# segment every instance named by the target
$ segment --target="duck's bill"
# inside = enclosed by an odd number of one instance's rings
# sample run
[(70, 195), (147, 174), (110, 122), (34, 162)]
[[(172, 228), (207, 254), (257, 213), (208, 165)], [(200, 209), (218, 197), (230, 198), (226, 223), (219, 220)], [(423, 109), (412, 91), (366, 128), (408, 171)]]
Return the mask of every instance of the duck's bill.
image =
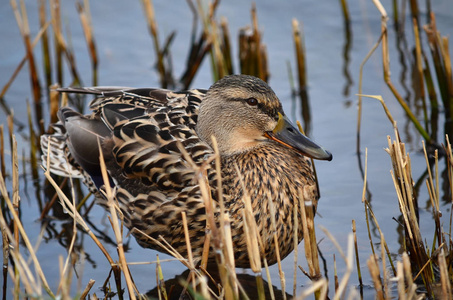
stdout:
[(286, 117), (279, 113), (279, 119), (276, 127), (271, 131), (265, 133), (265, 137), (266, 137), (294, 150), (302, 154), (302, 155), (310, 157), (314, 159), (325, 160), (332, 161), (332, 154), (318, 145), (300, 132)]

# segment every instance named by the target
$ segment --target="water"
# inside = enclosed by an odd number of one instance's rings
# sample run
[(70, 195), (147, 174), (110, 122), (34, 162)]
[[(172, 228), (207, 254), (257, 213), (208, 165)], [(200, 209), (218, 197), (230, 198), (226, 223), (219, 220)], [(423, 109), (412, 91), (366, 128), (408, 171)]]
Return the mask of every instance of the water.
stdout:
[[(270, 84), (282, 101), (286, 112), (292, 119), (301, 119), (300, 108), (292, 102), (287, 66), (288, 60), (295, 72), (294, 48), (291, 31), (291, 21), (293, 17), (303, 23), (312, 123), (311, 137), (335, 155), (333, 162), (320, 162), (316, 164), (322, 196), (318, 206), (317, 231), (320, 249), (327, 263), (327, 275), (330, 280), (330, 295), (333, 295), (333, 255), (335, 254), (339, 278), (344, 277), (345, 265), (338, 251), (321, 230), (321, 226), (330, 231), (345, 252), (352, 219), (356, 221), (361, 266), (365, 286), (373, 285), (365, 263), (371, 253), (365, 220), (364, 207), (361, 201), (363, 184), (356, 153), (357, 96), (360, 64), (379, 36), (381, 18), (371, 1), (349, 1), (352, 38), (347, 44), (339, 1), (293, 1), (279, 2), (266, 0), (257, 3), (258, 21), (268, 50), (270, 77)], [(154, 65), (156, 60), (143, 12), (139, 1), (91, 1), (90, 6), (99, 61), (99, 85), (142, 86), (156, 87), (160, 84)], [(361, 138), (362, 162), (368, 148), (368, 187), (371, 194), (370, 200), (393, 257), (399, 257), (402, 247), (398, 232), (399, 224), (392, 219), (400, 216), (396, 195), (390, 175), (391, 164), (388, 154), (383, 150), (387, 145), (387, 135), (393, 136), (393, 130), (384, 113), (381, 105), (377, 100), (364, 99)], [(68, 241), (58, 236), (62, 229), (72, 230), (71, 220), (61, 212), (52, 211), (47, 229), (41, 229), (40, 212), (37, 199), (43, 196), (42, 188), (44, 180), (41, 172), (39, 182), (33, 182), (27, 160), (20, 163), (27, 172), (21, 175), (21, 216), (32, 243), (37, 243), (40, 231), (45, 230), (37, 255), (52, 289), (57, 290), (59, 274), (58, 256), (66, 258)], [(426, 169), (424, 158), (421, 153), (421, 139), (382, 79), (380, 47), (364, 68), (363, 94), (382, 95), (399, 126), (401, 136), (411, 156), (414, 180), (418, 179)], [(190, 38), (192, 15), (185, 1), (154, 1), (161, 42), (173, 31), (178, 32), (171, 49), (174, 74), (182, 74)], [(76, 246), (78, 258), (74, 268), (73, 293), (78, 286), (85, 287), (89, 279), (97, 280), (92, 291), (100, 295), (99, 289), (111, 269), (108, 262), (91, 239), (78, 230)], [(24, 55), (24, 47), (10, 6), (5, 1), (0, 7), (0, 86), (6, 82)], [(19, 154), (28, 155), (28, 130), (19, 128), (19, 123), (26, 124), (25, 102), (32, 98), (26, 64), (5, 96), (6, 103), (15, 113), (17, 120), (15, 128), (18, 139)], [(77, 13), (72, 1), (64, 0), (61, 5), (64, 28), (71, 33), (71, 44), (76, 54), (77, 63), (84, 85), (91, 85), (92, 79), (90, 61)], [(412, 50), (412, 31), (406, 26), (407, 46), (398, 52), (393, 23), (389, 20), (389, 41), (392, 79), (400, 93), (412, 103), (414, 98), (411, 86), (411, 65), (405, 69), (400, 62), (400, 53), (406, 56), (406, 65), (410, 60), (407, 56)], [(234, 0), (221, 3), (216, 15), (227, 17), (233, 42), (233, 57), (237, 57), (237, 30), (250, 23), (251, 2)], [(111, 255), (116, 253), (113, 234), (104, 209), (94, 206), (89, 215), (89, 220)], [(437, 27), (446, 36), (453, 34), (453, 4), (446, 0), (437, 0), (430, 4), (437, 17)], [(155, 265), (133, 265), (130, 270), (140, 292), (145, 292), (156, 287)], [(433, 226), (426, 188), (422, 185), (419, 198), (422, 234), (429, 239), (433, 236)], [(133, 238), (127, 238), (127, 262), (155, 261), (157, 252), (139, 247)], [(209, 60), (205, 60), (191, 87), (208, 88), (212, 81)], [(35, 1), (26, 1), (32, 36), (38, 32), (37, 5)], [(170, 279), (186, 270), (179, 262), (167, 262), (163, 264), (164, 278)], [(292, 293), (293, 255), (283, 261), (287, 292)], [(297, 284), (299, 293), (311, 282), (299, 272)], [(279, 287), (278, 266), (271, 266), (272, 283)], [(359, 286), (355, 267), (349, 281), (349, 290)], [(38, 67), (42, 75), (41, 49), (39, 44), (35, 50)], [(302, 243), (299, 247), (299, 263), (307, 270)], [(441, 208), (446, 224), (450, 211), (449, 206), (444, 201)], [(426, 7), (420, 4), (422, 25), (426, 20)], [(374, 289), (365, 287), (365, 299), (374, 296)], [(392, 1), (382, 1), (391, 18)], [(375, 244), (380, 240), (377, 230), (372, 229), (372, 237)], [(6, 113), (0, 110), (0, 122), (6, 126)], [(70, 74), (66, 68), (65, 83), (70, 84)], [(344, 49), (349, 49), (347, 55), (349, 61), (345, 60)], [(160, 259), (171, 258), (163, 254), (159, 254)], [(7, 170), (11, 170), (7, 153)], [(12, 284), (9, 278), (8, 293)], [(235, 71), (239, 64), (235, 59)]]

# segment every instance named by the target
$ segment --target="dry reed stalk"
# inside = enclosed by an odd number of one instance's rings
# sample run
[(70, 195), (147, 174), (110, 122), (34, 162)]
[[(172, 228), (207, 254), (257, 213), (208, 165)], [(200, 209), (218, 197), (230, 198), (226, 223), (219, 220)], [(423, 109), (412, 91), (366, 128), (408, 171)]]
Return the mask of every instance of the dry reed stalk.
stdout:
[(319, 299), (328, 299), (327, 297), (328, 285), (328, 281), (324, 278), (322, 278), (317, 281), (313, 282), (312, 281), (312, 285), (301, 293), (302, 294), (298, 295), (296, 299), (301, 300), (306, 298), (318, 292), (319, 292)]
[[(222, 209), (220, 212), (220, 226), (218, 229), (215, 220), (214, 211), (218, 209), (214, 204), (212, 199), (209, 185), (207, 181), (206, 167), (212, 160), (205, 161), (202, 166), (197, 166), (182, 145), (178, 143), (178, 147), (195, 172), (195, 176), (198, 183), (199, 184), (202, 197), (205, 203), (207, 222), (211, 228), (212, 232), (212, 238), (214, 251), (216, 255), (220, 278), (224, 289), (226, 299), (236, 299), (238, 296), (238, 283), (234, 269), (234, 252), (232, 242), (229, 214)], [(215, 154), (212, 159), (218, 159), (218, 150), (216, 141), (213, 139)], [(223, 198), (220, 201), (220, 206), (224, 209)], [(220, 171), (220, 165), (216, 164), (217, 171)]]
[[(435, 236), (437, 236), (438, 246), (439, 248), (444, 241), (442, 227), (440, 223), (440, 219), (441, 215), (439, 201), (440, 196), (439, 185), (438, 157), (438, 150), (436, 149), (434, 153), (435, 171), (436, 180), (435, 178), (436, 186), (434, 186), (434, 180), (431, 173), (431, 168), (429, 163), (428, 156), (424, 142), (422, 141), (425, 158), (428, 172), (428, 178), (426, 181), (427, 188), (432, 207), (432, 211), (435, 222)], [(433, 242), (435, 243), (435, 239)]]
[(452, 299), (452, 292), (449, 273), (445, 257), (445, 254), (443, 249), (442, 248), (438, 257), (438, 264), (439, 268), (441, 285), (442, 289), (442, 298), (445, 299)]
[[(182, 219), (184, 231), (186, 245), (187, 251), (188, 261), (190, 266), (190, 270), (195, 269), (195, 266), (193, 260), (192, 250), (188, 228), (186, 213), (185, 211), (181, 212)], [(195, 291), (196, 289), (194, 273), (191, 270), (190, 274), (191, 281), (193, 285), (193, 290)]]
[[(53, 205), (58, 198), (58, 193), (55, 193), (51, 200), (47, 202), (43, 209), (41, 210), (41, 214), (39, 220), (42, 220), (47, 217), (47, 215), (50, 210), (53, 206)], [(64, 180), (60, 183), (59, 188), (61, 190), (67, 184), (68, 180), (67, 176), (66, 178), (62, 179)]]
[[(28, 56), (26, 53), (16, 68), (8, 81), (3, 87), (1, 92), (0, 93), (0, 99), (4, 98), (5, 95), (9, 88), (27, 60), (28, 60)], [(32, 49), (35, 47), (42, 37), (46, 30), (50, 24), (50, 21), (47, 21), (41, 28), (33, 41), (31, 45)]]
[(306, 61), (305, 56), (305, 49), (299, 23), (297, 19), (293, 19), (292, 22), (293, 33), (293, 37), (295, 45), (296, 60), (297, 64), (299, 88), (299, 92), (305, 91), (307, 88)]
[(350, 16), (348, 8), (347, 1), (345, 0), (340, 0), (341, 4), (342, 11), (345, 22), (346, 23), (350, 23)]
[[(110, 184), (100, 142), (98, 142), (98, 145), (100, 157), (100, 162), (102, 177), (104, 182), (105, 190), (105, 195), (111, 216), (112, 216), (111, 220), (117, 243), (117, 247), (119, 259), (120, 266), (125, 278), (126, 283), (130, 299), (135, 300), (136, 296), (134, 290), (134, 286), (130, 272), (129, 268), (128, 268), (124, 250), (123, 243), (122, 231), (119, 224), (118, 219), (117, 210), (120, 211), (115, 202), (114, 203), (114, 198)], [(120, 293), (122, 291), (117, 291)]]
[(418, 120), (409, 107), (407, 103), (404, 99), (399, 93), (391, 80), (390, 71), (390, 64), (388, 44), (388, 40), (387, 21), (388, 17), (386, 12), (379, 0), (373, 0), (373, 2), (378, 9), (381, 14), (382, 50), (383, 70), (384, 76), (384, 80), (391, 91), (399, 103), (406, 113), (408, 117), (414, 125), (419, 132), (428, 143), (433, 143), (432, 139), (426, 131), (421, 125)]
[(81, 83), (80, 77), (78, 73), (77, 67), (74, 55), (68, 48), (61, 29), (61, 19), (60, 4), (60, 0), (50, 0), (51, 14), (51, 18), (55, 41), (55, 45), (56, 49), (55, 52), (57, 64), (57, 83), (63, 86), (63, 61), (62, 59), (64, 54), (68, 63), (71, 73), (73, 77), (73, 83), (70, 85), (77, 85)]
[(363, 284), (362, 280), (361, 269), (360, 264), (358, 247), (357, 242), (356, 227), (356, 223), (354, 219), (352, 221), (352, 228), (354, 240), (354, 244), (356, 260), (356, 264), (357, 272), (359, 283), (360, 288), (362, 288)]
[[(30, 254), (30, 256), (34, 264), (35, 269), (46, 291), (51, 297), (55, 297), (48, 284), (41, 267), (39, 261), (21, 222), (13, 204), (9, 197), (5, 182), (2, 174), (0, 174), (0, 192), (11, 214), (18, 232), (20, 233), (22, 240)], [(13, 249), (15, 249), (11, 253), (16, 263), (16, 266), (22, 266), (27, 268), (22, 270), (22, 274), (21, 278), (23, 283), (26, 277), (30, 280), (34, 278), (29, 270), (27, 263), (23, 264), (21, 261), (25, 262), (18, 251), (18, 245), (16, 244), (16, 240), (14, 236), (18, 236), (18, 234), (13, 236), (12, 233), (8, 233), (10, 242), (13, 244)], [(7, 228), (6, 222), (3, 216), (3, 213), (1, 213), (0, 220), (1, 226), (6, 229), (6, 233), (10, 231)], [(17, 159), (17, 154), (13, 156), (15, 156), (16, 160), (13, 164), (13, 168), (18, 168)], [(27, 271), (27, 275), (23, 273)], [(16, 169), (14, 172), (18, 173)], [(15, 141), (14, 137), (11, 138)], [(15, 185), (19, 185), (16, 182)]]
[(73, 205), (73, 202), (69, 200), (60, 188), (52, 177), (49, 170), (50, 162), (50, 155), (48, 155), (47, 160), (46, 167), (42, 166), (46, 178), (49, 182), (54, 188), (57, 193), (59, 198), (60, 198), (60, 202), (62, 206), (72, 218), (74, 218), (77, 222), (93, 240), (102, 252), (109, 262), (112, 267), (115, 263), (101, 242), (97, 238)]
[[(6, 241), (6, 245), (4, 244), (8, 249), (8, 255), (7, 259), (14, 261), (15, 267), (14, 271), (9, 268), (3, 272), (4, 276), (5, 274), (4, 283), (6, 283), (7, 273), (15, 280), (17, 276), (22, 283), (25, 291), (30, 294), (42, 295), (41, 289), (42, 285), (37, 283), (33, 274), (29, 267), (30, 265), (24, 257), (19, 253), (21, 252), (15, 250), (15, 244), (14, 237), (3, 214), (3, 209), (0, 212), (0, 226), (2, 227), (3, 241)], [(20, 285), (16, 282), (14, 282), (14, 288), (13, 295), (14, 299), (19, 299), (20, 291)], [(4, 291), (4, 299), (6, 299), (6, 288)], [(0, 176), (0, 180), (4, 180), (2, 176)], [(6, 261), (7, 266), (9, 261)], [(15, 274), (19, 272), (19, 275)]]
[[(368, 233), (368, 237), (370, 241), (371, 249), (374, 255), (374, 250), (373, 243), (371, 237), (370, 224), (368, 218), (368, 201), (366, 200), (366, 196), (368, 172), (368, 148), (365, 148), (365, 171), (363, 177), (362, 201), (365, 206), (365, 213)], [(352, 230), (354, 237), (355, 254), (356, 258), (357, 271), (357, 275), (359, 278), (359, 283), (361, 291), (363, 286), (362, 277), (362, 272), (360, 267), (359, 256), (359, 251), (357, 245), (357, 236), (356, 231), (355, 220), (352, 220)]]
[[(69, 292), (70, 288), (69, 288), (72, 277), (70, 276), (71, 272), (67, 273), (66, 275), (67, 270), (63, 262), (63, 257), (59, 255), (58, 259), (59, 265), (59, 271), (60, 283), (57, 290), (57, 294), (63, 299), (70, 299)], [(69, 276), (68, 277), (68, 278), (65, 277)]]
[(62, 40), (61, 25), (61, 17), (60, 4), (60, 0), (49, 0), (50, 11), (53, 30), (54, 36), (55, 54), (56, 65), (57, 83), (62, 86), (63, 82), (63, 53), (64, 51), (63, 46), (60, 40)]
[[(50, 124), (57, 123), (58, 121), (59, 100), (59, 94), (60, 94), (57, 90), (58, 87), (59, 89), (59, 84), (54, 84), (50, 87), (49, 102)], [(51, 127), (47, 130), (50, 131), (52, 127)]]
[(397, 283), (398, 297), (399, 300), (406, 300), (406, 290), (405, 283), (404, 270), (404, 266), (402, 262), (398, 261), (397, 264), (397, 275), (395, 279)]
[[(318, 197), (321, 197), (321, 193), (318, 180), (316, 168), (314, 159), (312, 158), (310, 158), (311, 166), (314, 176), (316, 184), (316, 187), (318, 191)], [(305, 135), (305, 132), (300, 122), (301, 121), (296, 121), (296, 123), (300, 132)]]
[[(43, 67), (46, 80), (46, 87), (49, 87), (52, 83), (52, 71), (50, 55), (49, 42), (47, 31), (45, 30), (43, 33), (41, 43), (42, 47)], [(39, 0), (39, 16), (40, 28), (44, 28), (45, 24), (51, 22), (46, 21), (47, 17), (46, 16), (46, 0)]]
[[(73, 218), (72, 236), (71, 239), (69, 246), (67, 250), (68, 255), (65, 263), (61, 270), (60, 282), (59, 285), (58, 289), (59, 291), (62, 287), (64, 291), (64, 289), (66, 282), (65, 278), (66, 278), (65, 274), (67, 273), (69, 275), (73, 273), (69, 272), (68, 273), (68, 268), (70, 261), (71, 255), (73, 250), (77, 235), (77, 223), (75, 219)], [(72, 200), (72, 206), (74, 207), (76, 206), (75, 201), (75, 197), (74, 190), (75, 189), (71, 188)], [(73, 186), (72, 181), (70, 177), (71, 185), (72, 188)], [(63, 299), (65, 296), (67, 295), (63, 295)]]
[(97, 86), (97, 70), (98, 60), (95, 42), (93, 35), (93, 31), (89, 11), (88, 1), (84, 1), (84, 6), (79, 2), (76, 4), (79, 15), (80, 20), (84, 34), (87, 46), (89, 50), (92, 67), (93, 76), (92, 81), (93, 86)]
[[(260, 245), (262, 245), (262, 241), (260, 237), (256, 222), (254, 215), (253, 209), (250, 196), (246, 194), (243, 199), (245, 206), (242, 211), (244, 223), (244, 232), (246, 240), (247, 249), (250, 262), (250, 267), (255, 274), (256, 272), (256, 278), (258, 295), (258, 299), (265, 299), (264, 289), (264, 285), (262, 279), (261, 271), (262, 269), (260, 252)], [(246, 191), (245, 187), (244, 182), (240, 173), (237, 165), (235, 165), (237, 173), (240, 178), (240, 180), (243, 190)]]
[(353, 244), (354, 246), (353, 239), (353, 235), (351, 234), (348, 235), (347, 246), (347, 256), (343, 251), (334, 236), (325, 228), (321, 227), (321, 229), (331, 241), (342, 257), (346, 264), (346, 269), (345, 273), (342, 278), (338, 287), (338, 289), (334, 296), (334, 299), (340, 299), (344, 295), (348, 282), (353, 270)]
[[(453, 207), (453, 153), (451, 145), (449, 140), (449, 136), (447, 134), (446, 136), (446, 147), (444, 147), (446, 151), (447, 157), (446, 155), (447, 167), (448, 181), (450, 189), (450, 194), (452, 198), (450, 202), (451, 203), (451, 207)], [(451, 232), (453, 217), (453, 209), (450, 209), (450, 218), (448, 236), (452, 237), (451, 236)], [(448, 253), (452, 251), (452, 246), (450, 242), (449, 244), (449, 249)]]
[(339, 285), (338, 280), (337, 267), (335, 254), (333, 254), (334, 270), (334, 285), (335, 293), (339, 292), (338, 291), (338, 287)]
[[(362, 202), (364, 203), (367, 226), (368, 232), (368, 237), (370, 241), (370, 244), (373, 255), (376, 255), (373, 244), (371, 234), (370, 228), (369, 217), (370, 215), (372, 217), (375, 225), (378, 230), (381, 237), (382, 242), (387, 254), (391, 266), (394, 274), (396, 277), (396, 270), (391, 257), (389, 249), (387, 243), (384, 238), (383, 240), (384, 233), (383, 233), (375, 215), (366, 197), (367, 176), (368, 172), (368, 148), (365, 148), (365, 169), (363, 186), (362, 195)], [(371, 97), (380, 100), (390, 120), (393, 120), (392, 116), (390, 115), (384, 102), (380, 96), (366, 96)]]
[(425, 286), (429, 295), (432, 295), (431, 283), (434, 277), (431, 268), (425, 268), (424, 265), (428, 264), (430, 260), (425, 250), (425, 248), (418, 224), (416, 208), (418, 209), (414, 194), (410, 157), (406, 152), (404, 143), (400, 142), (397, 129), (395, 124), (394, 128), (396, 140), (392, 142), (389, 136), (388, 141), (389, 148), (386, 149), (390, 156), (392, 161), (393, 169), (391, 172), (392, 177), (397, 194), (401, 212), (403, 216), (405, 227), (407, 234), (406, 239), (408, 239), (407, 246), (409, 247), (412, 259), (415, 261), (418, 268), (422, 274)]
[[(207, 11), (201, 1), (197, 1), (197, 7), (194, 12), (199, 16), (201, 16), (203, 27), (203, 33), (197, 47), (200, 51), (201, 45), (205, 44), (210, 54), (211, 68), (211, 72), (213, 76), (213, 80), (216, 81), (229, 74), (225, 60), (225, 55), (230, 55), (225, 52), (224, 40), (227, 36), (223, 30), (223, 37), (220, 36), (219, 31), (220, 29), (215, 18), (215, 12), (220, 1), (209, 2)], [(194, 71), (198, 70), (200, 60), (190, 68)], [(203, 59), (206, 52), (203, 51), (198, 54), (199, 59)], [(191, 50), (191, 54), (199, 52)]]
[(156, 256), (156, 281), (158, 291), (159, 299), (163, 298), (164, 299), (168, 299), (167, 291), (165, 286), (165, 282), (158, 254)]
[(376, 292), (376, 299), (383, 300), (384, 300), (384, 296), (381, 278), (380, 277), (380, 273), (379, 266), (377, 262), (377, 260), (374, 255), (371, 255), (367, 262), (367, 265), (369, 269), (372, 281), (373, 281), (375, 290)]
[(225, 63), (225, 68), (227, 73), (229, 74), (233, 74), (234, 72), (232, 59), (231, 54), (231, 48), (230, 35), (228, 27), (228, 22), (226, 18), (222, 17), (220, 20), (220, 25), (222, 36), (222, 52)]
[(407, 253), (408, 252), (404, 252), (402, 256), (402, 260), (404, 273), (404, 278), (407, 285), (407, 298), (409, 299), (413, 299), (416, 295), (416, 291), (417, 287), (413, 280), (412, 274), (411, 267), (410, 259)]
[(362, 62), (361, 62), (359, 70), (359, 75), (358, 96), (358, 111), (357, 126), (357, 130), (356, 134), (357, 136), (356, 149), (356, 153), (359, 154), (360, 152), (360, 137), (361, 125), (362, 111), (362, 107), (363, 75), (363, 71), (365, 64), (369, 59), (375, 51), (380, 44), (382, 40), (383, 36), (382, 32), (377, 41), (370, 50), (367, 54)]
[(252, 20), (253, 38), (256, 45), (256, 61), (257, 63), (258, 77), (267, 82), (268, 81), (269, 73), (267, 69), (267, 58), (266, 49), (265, 45), (261, 43), (261, 34), (258, 28), (258, 22), (256, 10), (256, 5), (253, 1), (251, 11)]
[(441, 96), (445, 108), (446, 118), (451, 117), (453, 110), (453, 105), (450, 100), (453, 95), (453, 86), (451, 74), (451, 62), (447, 67), (446, 63), (450, 62), (449, 54), (444, 50), (448, 49), (448, 40), (442, 41), (441, 37), (436, 25), (436, 18), (433, 12), (430, 16), (431, 22), (423, 27), (427, 35), (428, 41), (430, 48), (438, 81), (439, 89)]
[(261, 42), (261, 35), (258, 29), (258, 23), (256, 13), (256, 7), (253, 2), (251, 10), (252, 26), (240, 29), (239, 38), (239, 56), (241, 73), (255, 76), (260, 78), (265, 81), (267, 81), (269, 77), (269, 72), (267, 68), (267, 58), (266, 47)]
[(3, 174), (5, 174), (5, 161), (4, 150), (5, 152), (4, 143), (4, 125), (2, 124), (0, 124), (0, 172)]
[(299, 245), (298, 234), (299, 229), (298, 210), (299, 212), (297, 205), (294, 205), (293, 214), (293, 228), (294, 232), (293, 236), (294, 246), (294, 263), (293, 284), (293, 296), (297, 295), (296, 294), (297, 284), (297, 275), (298, 255), (298, 243)]
[[(277, 261), (279, 273), (281, 288), (283, 299), (286, 299), (285, 285), (286, 285), (285, 279), (285, 275), (282, 268), (280, 255), (280, 251), (278, 241), (277, 230), (275, 216), (275, 209), (274, 204), (271, 198), (269, 196), (268, 199), (268, 204), (270, 212), (271, 225), (273, 230), (273, 238), (275, 249), (275, 253)], [(304, 213), (301, 214), (304, 215)]]
[[(385, 240), (385, 239), (382, 238), (384, 235), (380, 227), (376, 217), (374, 214), (374, 213), (370, 206), (368, 201), (365, 201), (365, 204), (367, 208), (367, 210), (372, 218), (375, 225), (379, 232), (379, 234), (381, 238), (382, 246), (383, 246), (382, 250), (386, 249), (385, 250), (389, 259), (390, 264), (392, 268), (393, 273), (396, 277), (396, 270), (392, 259), (391, 258), (391, 254), (389, 250), (388, 246)], [(374, 251), (373, 249), (373, 253), (374, 255)]]
[(417, 21), (413, 18), (413, 27), (415, 43), (415, 55), (416, 61), (415, 59), (416, 69), (417, 73), (419, 82), (418, 86), (420, 94), (420, 97), (422, 101), (423, 111), (425, 123), (425, 128), (428, 128), (428, 122), (427, 109), (425, 95), (425, 89), (423, 72), (422, 53), (422, 49), (420, 36), (419, 29)]
[(39, 177), (38, 172), (38, 161), (36, 155), (39, 151), (37, 144), (38, 139), (32, 125), (32, 117), (31, 110), (28, 100), (27, 102), (27, 113), (28, 117), (29, 133), (29, 138), (30, 144), (29, 142), (30, 152), (30, 164), (33, 178), (36, 179), (40, 178)]
[[(19, 228), (19, 203), (20, 199), (19, 192), (19, 170), (17, 152), (17, 142), (15, 136), (16, 135), (12, 135), (12, 177), (13, 181), (12, 188), (12, 203), (15, 214), (17, 217), (17, 221), (14, 217), (13, 231), (15, 240), (15, 246), (14, 251), (19, 252), (20, 239)], [(16, 281), (16, 288), (19, 288), (20, 286), (19, 278), (17, 276)], [(15, 274), (18, 274), (17, 270)]]
[(16, 20), (18, 26), (22, 36), (26, 50), (29, 68), (31, 84), (32, 88), (35, 105), (39, 104), (41, 97), (41, 93), (39, 79), (35, 62), (33, 53), (33, 49), (32, 44), (30, 38), (30, 31), (28, 22), (28, 18), (26, 10), (24, 1), (20, 0), (20, 13), (17, 5), (16, 0), (9, 0), (12, 7)]
[(166, 88), (168, 84), (166, 77), (166, 70), (164, 62), (164, 56), (162, 52), (160, 47), (159, 38), (157, 30), (157, 23), (155, 17), (154, 9), (153, 5), (152, 0), (141, 0), (146, 17), (148, 25), (148, 29), (152, 37), (153, 41), (154, 49), (157, 56), (157, 68), (159, 73), (161, 85), (164, 88)]
[(309, 268), (309, 272), (311, 280), (315, 281), (319, 280), (322, 276), (320, 271), (318, 254), (317, 243), (315, 233), (314, 220), (313, 207), (314, 203), (305, 203), (304, 191), (300, 191), (299, 198), (299, 208), (301, 212), (302, 223), (303, 227), (302, 227), (304, 239), (305, 254), (307, 262)]
[[(382, 278), (384, 294), (386, 299), (391, 299), (390, 290), (388, 286), (388, 275), (385, 256), (385, 250), (386, 248), (388, 252), (388, 247), (383, 247), (382, 246), (387, 246), (387, 242), (386, 244), (384, 233), (381, 236), (381, 252), (382, 270)], [(395, 267), (393, 267), (394, 276), (396, 276), (397, 275)], [(389, 259), (391, 263), (391, 261), (390, 256), (389, 254)]]
[(95, 282), (95, 280), (91, 279), (90, 279), (87, 285), (82, 293), (81, 292), (80, 299), (86, 299), (87, 296)]
[(211, 18), (210, 23), (210, 28), (209, 32), (210, 36), (209, 37), (212, 42), (211, 54), (212, 66), (213, 71), (212, 72), (214, 76), (214, 81), (217, 81), (222, 78), (228, 75), (225, 62), (223, 53), (221, 47), (221, 40), (215, 20)]

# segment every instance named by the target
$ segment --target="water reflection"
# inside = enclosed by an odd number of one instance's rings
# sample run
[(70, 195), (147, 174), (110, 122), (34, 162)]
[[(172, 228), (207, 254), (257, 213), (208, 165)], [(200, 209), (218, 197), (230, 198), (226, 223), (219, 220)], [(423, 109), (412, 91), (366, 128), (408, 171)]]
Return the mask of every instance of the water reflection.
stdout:
[(352, 47), (352, 43), (353, 39), (350, 21), (349, 17), (345, 17), (344, 20), (344, 37), (345, 35), (343, 50), (343, 57), (344, 61), (343, 68), (343, 74), (346, 80), (343, 91), (343, 95), (348, 98), (350, 94), (350, 89), (353, 85), (353, 82), (351, 74), (349, 70), (350, 58), (350, 51)]

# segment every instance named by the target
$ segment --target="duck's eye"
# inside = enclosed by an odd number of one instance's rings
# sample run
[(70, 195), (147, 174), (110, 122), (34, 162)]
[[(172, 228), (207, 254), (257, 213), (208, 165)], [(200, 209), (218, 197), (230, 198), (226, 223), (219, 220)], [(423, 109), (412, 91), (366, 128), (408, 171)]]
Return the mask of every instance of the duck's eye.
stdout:
[(252, 106), (256, 106), (258, 104), (258, 100), (255, 98), (248, 98), (246, 101), (248, 105)]

